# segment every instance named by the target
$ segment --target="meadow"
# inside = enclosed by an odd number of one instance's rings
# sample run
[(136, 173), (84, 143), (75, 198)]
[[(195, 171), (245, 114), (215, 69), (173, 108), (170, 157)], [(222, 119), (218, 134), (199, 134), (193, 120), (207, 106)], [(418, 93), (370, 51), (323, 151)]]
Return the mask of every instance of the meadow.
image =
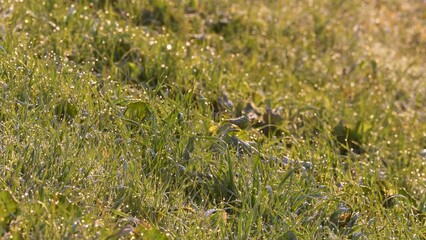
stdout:
[(426, 2), (422, 0), (352, 1), (336, 0), (301, 1), (293, 0), (174, 0), (0, 0), (0, 238), (9, 239), (426, 239)]

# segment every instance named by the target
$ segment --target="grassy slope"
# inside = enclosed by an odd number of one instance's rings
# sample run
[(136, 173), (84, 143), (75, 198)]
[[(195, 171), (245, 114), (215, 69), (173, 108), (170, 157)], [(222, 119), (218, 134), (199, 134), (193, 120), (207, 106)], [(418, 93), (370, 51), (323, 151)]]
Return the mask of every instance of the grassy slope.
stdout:
[[(73, 238), (139, 237), (143, 234), (189, 239), (224, 238), (273, 238), (297, 236), (302, 239), (337, 238), (426, 238), (425, 160), (419, 153), (426, 145), (426, 89), (425, 85), (426, 7), (425, 2), (396, 0), (373, 3), (328, 0), (316, 1), (206, 1), (188, 0), (175, 3), (160, 0), (114, 1), (24, 1), (20, 3), (0, 0), (0, 183), (2, 207), (16, 205), (2, 212), (1, 233), (8, 237), (64, 239)], [(244, 114), (250, 117), (249, 128), (240, 129), (226, 121)], [(246, 108), (248, 102), (257, 109)]]

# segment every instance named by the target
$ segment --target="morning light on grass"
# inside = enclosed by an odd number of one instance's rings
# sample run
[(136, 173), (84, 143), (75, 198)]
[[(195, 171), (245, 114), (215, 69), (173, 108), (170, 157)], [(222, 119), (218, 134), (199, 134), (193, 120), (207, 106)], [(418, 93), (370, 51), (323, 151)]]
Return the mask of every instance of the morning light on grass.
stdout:
[(178, 0), (0, 0), (0, 239), (387, 239), (426, 239), (426, 2), (422, 0), (352, 1), (336, 0)]

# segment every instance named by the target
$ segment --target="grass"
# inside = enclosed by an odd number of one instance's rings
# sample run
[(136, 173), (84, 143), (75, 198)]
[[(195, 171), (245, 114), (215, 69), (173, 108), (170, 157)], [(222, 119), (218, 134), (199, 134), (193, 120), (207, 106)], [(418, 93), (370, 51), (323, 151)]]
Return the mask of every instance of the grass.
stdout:
[(426, 124), (425, 102), (426, 4), (422, 1), (289, 1), (200, 1), (196, 0), (172, 1), (159, 0), (27, 1), (0, 0), (0, 208), (0, 233), (2, 238), (33, 239), (208, 239), (426, 239), (426, 178), (425, 174)]

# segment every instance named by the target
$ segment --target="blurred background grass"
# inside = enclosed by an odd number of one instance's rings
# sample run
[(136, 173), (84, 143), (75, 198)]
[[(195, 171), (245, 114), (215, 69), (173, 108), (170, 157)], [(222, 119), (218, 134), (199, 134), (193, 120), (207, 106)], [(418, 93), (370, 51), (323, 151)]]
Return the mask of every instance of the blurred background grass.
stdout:
[(296, 238), (425, 238), (425, 176), (426, 120), (425, 109), (426, 4), (422, 1), (289, 1), (199, 1), (195, 0), (179, 1), (151, 0), (147, 1), (4, 1), (0, 2), (0, 79), (2, 87), (0, 102), (0, 156), (1, 212), (1, 234), (7, 238), (142, 238), (146, 236), (164, 238)]

